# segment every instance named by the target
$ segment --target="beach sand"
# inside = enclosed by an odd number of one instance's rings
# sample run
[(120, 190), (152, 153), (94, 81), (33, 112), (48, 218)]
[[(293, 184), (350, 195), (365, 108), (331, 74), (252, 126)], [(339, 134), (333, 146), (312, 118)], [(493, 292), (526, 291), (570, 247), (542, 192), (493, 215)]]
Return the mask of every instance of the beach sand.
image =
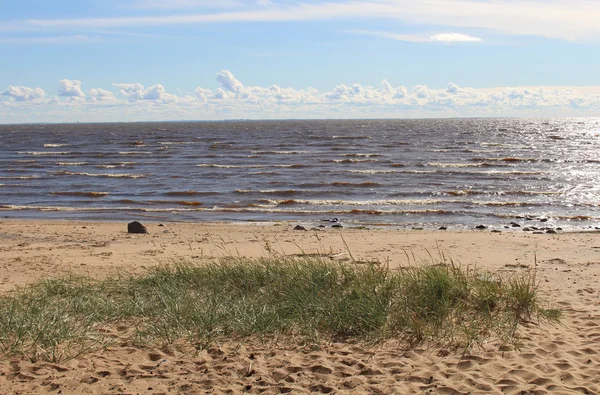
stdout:
[(349, 259), (388, 262), (391, 268), (439, 258), (440, 252), (457, 263), (507, 275), (528, 270), (536, 265), (541, 297), (565, 313), (561, 324), (529, 325), (521, 330), (522, 344), (519, 349), (499, 350), (492, 343), (471, 354), (444, 352), (424, 345), (408, 351), (393, 342), (375, 346), (343, 343), (324, 344), (319, 350), (285, 342), (263, 343), (256, 340), (217, 344), (211, 349), (192, 354), (168, 349), (137, 349), (123, 343), (58, 364), (20, 360), (0, 360), (0, 394), (134, 394), (275, 393), (430, 393), (435, 394), (516, 393), (600, 393), (600, 232), (535, 235), (521, 231), (494, 233), (487, 231), (429, 231), (386, 229), (322, 229), (318, 231), (294, 231), (292, 223), (268, 224), (214, 224), (146, 223), (150, 234), (128, 235), (126, 222), (83, 222), (5, 219), (0, 222), (0, 292), (4, 293), (38, 280), (71, 272), (101, 278), (121, 270), (141, 272), (148, 267), (175, 259), (200, 260), (231, 255), (257, 257), (278, 254), (321, 253), (338, 260)]

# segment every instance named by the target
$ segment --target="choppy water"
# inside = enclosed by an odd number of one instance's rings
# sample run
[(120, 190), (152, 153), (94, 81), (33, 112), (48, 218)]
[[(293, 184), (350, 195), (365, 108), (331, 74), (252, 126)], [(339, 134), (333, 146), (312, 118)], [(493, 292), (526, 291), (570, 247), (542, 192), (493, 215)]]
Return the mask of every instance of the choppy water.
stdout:
[(462, 119), (450, 120), (291, 121), (38, 125), (0, 125), (0, 210), (2, 215), (14, 218), (140, 219), (194, 221), (254, 221), (297, 220), (316, 223), (322, 219), (336, 217), (348, 224), (390, 224), (400, 226), (429, 226), (472, 227), (479, 224), (501, 227), (513, 221), (525, 221), (523, 217), (550, 218), (546, 225), (570, 229), (597, 226), (600, 222), (600, 119)]

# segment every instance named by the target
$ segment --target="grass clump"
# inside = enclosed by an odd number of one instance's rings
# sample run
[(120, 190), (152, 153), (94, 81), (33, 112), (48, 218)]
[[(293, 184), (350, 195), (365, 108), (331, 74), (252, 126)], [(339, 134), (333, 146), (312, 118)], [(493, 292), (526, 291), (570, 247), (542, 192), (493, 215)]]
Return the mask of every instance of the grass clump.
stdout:
[(249, 336), (294, 337), (307, 341), (357, 339), (373, 341), (400, 338), (411, 344), (427, 341), (467, 346), (491, 339), (499, 339), (502, 344), (513, 341), (519, 324), (533, 320), (559, 320), (560, 311), (542, 309), (537, 298), (537, 284), (532, 274), (500, 280), (451, 265), (428, 265), (403, 268), (394, 272), (379, 264), (339, 263), (317, 256), (254, 259), (231, 258), (200, 264), (181, 262), (151, 268), (143, 275), (124, 274), (102, 280), (73, 277), (48, 280), (0, 297), (0, 353), (6, 356), (25, 356), (31, 359), (59, 360), (73, 357), (110, 340), (105, 335), (109, 328), (128, 326), (130, 339), (147, 344), (174, 344), (184, 340), (198, 348), (206, 347), (216, 340)]

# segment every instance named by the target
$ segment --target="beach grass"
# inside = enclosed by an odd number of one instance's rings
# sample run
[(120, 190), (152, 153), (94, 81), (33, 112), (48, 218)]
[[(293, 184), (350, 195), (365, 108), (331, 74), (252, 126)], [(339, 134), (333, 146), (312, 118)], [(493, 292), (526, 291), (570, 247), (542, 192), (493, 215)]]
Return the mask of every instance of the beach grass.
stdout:
[[(500, 278), (475, 270), (444, 263), (414, 265), (393, 270), (380, 263), (337, 262), (321, 255), (289, 257), (282, 256), (257, 259), (231, 257), (200, 263), (180, 261), (157, 265), (140, 275), (124, 273), (100, 280), (74, 275), (42, 281), (0, 296), (0, 354), (6, 357), (24, 357), (33, 360), (61, 361), (115, 342), (127, 342), (149, 346), (182, 345), (203, 349), (219, 341), (249, 337), (268, 339), (290, 338), (305, 343), (317, 344), (323, 340), (379, 342), (398, 338), (408, 347), (425, 342), (441, 345), (469, 348), (484, 342), (496, 342), (500, 345), (513, 344), (518, 338), (518, 329), (525, 323), (560, 320), (560, 310), (542, 308), (534, 272)], [(116, 328), (128, 328), (115, 336)]]

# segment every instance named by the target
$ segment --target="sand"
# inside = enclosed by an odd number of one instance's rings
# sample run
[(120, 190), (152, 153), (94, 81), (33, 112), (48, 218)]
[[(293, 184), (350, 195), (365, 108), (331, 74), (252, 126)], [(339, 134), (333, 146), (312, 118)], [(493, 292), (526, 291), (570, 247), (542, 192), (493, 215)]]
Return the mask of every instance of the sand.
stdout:
[(323, 253), (335, 259), (375, 260), (388, 262), (391, 267), (439, 257), (440, 251), (455, 262), (502, 274), (519, 273), (536, 265), (542, 297), (565, 313), (561, 324), (530, 325), (521, 330), (522, 346), (518, 349), (500, 350), (491, 343), (472, 353), (446, 352), (425, 345), (408, 351), (393, 342), (375, 346), (343, 343), (324, 344), (318, 349), (283, 342), (266, 344), (255, 340), (220, 344), (199, 353), (188, 353), (167, 349), (141, 349), (129, 347), (124, 343), (58, 364), (20, 360), (0, 360), (0, 394), (158, 394), (251, 393), (429, 393), (434, 394), (519, 393), (600, 393), (600, 232), (535, 235), (517, 230), (500, 233), (485, 231), (429, 231), (386, 229), (325, 229), (317, 231), (294, 231), (292, 223), (268, 224), (185, 224), (181, 223), (147, 224), (150, 235), (127, 235), (125, 222), (80, 222), (7, 219), (0, 221), (0, 292), (7, 292), (40, 279), (71, 272), (101, 278), (122, 269), (138, 272), (158, 263), (182, 258), (194, 261), (228, 255), (255, 257), (273, 254)]

